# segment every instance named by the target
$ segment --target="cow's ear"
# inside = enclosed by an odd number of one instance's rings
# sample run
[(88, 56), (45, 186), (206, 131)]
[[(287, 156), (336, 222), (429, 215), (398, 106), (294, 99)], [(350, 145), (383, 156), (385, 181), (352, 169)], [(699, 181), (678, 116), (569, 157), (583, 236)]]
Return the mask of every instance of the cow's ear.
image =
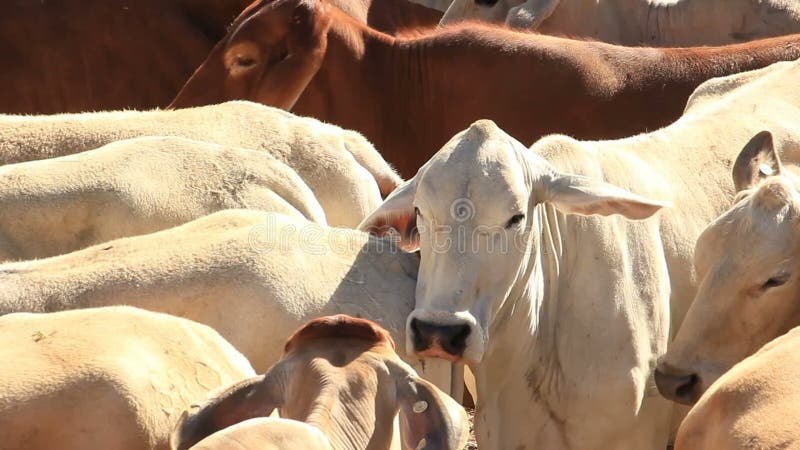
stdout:
[(755, 187), (766, 177), (781, 174), (782, 168), (781, 161), (774, 147), (773, 136), (769, 131), (761, 131), (749, 140), (738, 156), (733, 167), (732, 174), (735, 188), (737, 192)]
[(361, 222), (358, 229), (377, 236), (387, 236), (393, 239), (397, 239), (399, 247), (406, 251), (412, 252), (419, 249), (419, 235), (417, 230), (416, 215), (415, 209), (413, 204), (417, 188), (416, 177), (407, 181), (394, 190), (378, 208)]
[(552, 173), (541, 177), (534, 188), (534, 194), (537, 200), (554, 204), (557, 208), (565, 212), (586, 215), (597, 214), (606, 216), (614, 214), (620, 214), (630, 219), (645, 219), (653, 215), (660, 209), (670, 205), (665, 202), (649, 199), (608, 183), (587, 177), (577, 175)]
[(188, 410), (184, 411), (178, 420), (170, 437), (170, 445), (173, 450), (186, 450), (206, 437), (218, 431), (246, 420), (259, 417), (268, 417), (282, 402), (282, 390), (279, 381), (281, 377), (275, 376), (279, 369), (273, 368), (267, 374), (240, 381), (215, 393), (204, 403), (197, 405), (191, 405)]
[(397, 404), (399, 410), (401, 438), (405, 448), (414, 449), (443, 450), (459, 450), (464, 448), (467, 442), (469, 433), (469, 422), (465, 411), (456, 401), (427, 381), (410, 374), (400, 376), (396, 384)]

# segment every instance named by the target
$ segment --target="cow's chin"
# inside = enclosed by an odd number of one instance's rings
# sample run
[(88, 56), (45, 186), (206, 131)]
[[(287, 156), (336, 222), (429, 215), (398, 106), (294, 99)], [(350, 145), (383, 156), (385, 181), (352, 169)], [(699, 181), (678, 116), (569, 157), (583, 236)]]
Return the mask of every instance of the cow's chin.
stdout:
[(415, 352), (416, 356), (423, 358), (434, 358), (441, 359), (455, 363), (464, 361), (461, 355), (454, 355), (447, 352), (439, 348), (430, 348), (420, 352)]

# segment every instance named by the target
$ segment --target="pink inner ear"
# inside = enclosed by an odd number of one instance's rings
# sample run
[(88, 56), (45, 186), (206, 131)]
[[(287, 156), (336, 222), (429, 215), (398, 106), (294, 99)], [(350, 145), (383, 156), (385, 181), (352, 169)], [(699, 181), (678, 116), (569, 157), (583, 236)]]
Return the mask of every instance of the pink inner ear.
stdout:
[(384, 237), (393, 233), (399, 237), (399, 247), (406, 251), (416, 251), (419, 247), (419, 240), (416, 228), (416, 216), (413, 212), (409, 213), (405, 212), (392, 212), (379, 215), (373, 219), (365, 230), (369, 233), (376, 236)]

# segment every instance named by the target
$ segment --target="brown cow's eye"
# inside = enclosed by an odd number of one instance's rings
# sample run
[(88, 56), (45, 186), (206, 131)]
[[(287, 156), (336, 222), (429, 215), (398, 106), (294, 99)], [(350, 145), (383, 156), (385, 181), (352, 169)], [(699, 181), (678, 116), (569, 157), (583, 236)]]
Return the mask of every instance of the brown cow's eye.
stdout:
[(234, 59), (234, 64), (240, 67), (244, 67), (245, 68), (250, 67), (256, 64), (256, 59), (250, 56), (237, 55)]

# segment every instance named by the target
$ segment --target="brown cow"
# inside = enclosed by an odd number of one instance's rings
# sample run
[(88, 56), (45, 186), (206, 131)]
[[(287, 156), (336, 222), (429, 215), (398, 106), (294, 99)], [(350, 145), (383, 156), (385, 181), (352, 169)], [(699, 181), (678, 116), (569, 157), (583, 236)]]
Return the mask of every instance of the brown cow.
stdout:
[[(394, 418), (399, 415), (404, 448), (419, 449), (461, 450), (466, 442), (468, 426), (465, 412), (457, 403), (417, 374), (396, 355), (394, 342), (388, 332), (373, 322), (345, 315), (320, 317), (307, 323), (293, 334), (286, 343), (284, 357), (264, 375), (244, 380), (214, 394), (201, 405), (193, 405), (179, 420), (171, 438), (172, 448), (177, 450), (196, 449), (210, 450), (251, 448), (336, 450), (379, 449), (395, 448)], [(265, 419), (275, 408), (279, 408), (282, 419)]]
[(407, 178), (454, 134), (479, 118), (491, 118), (510, 134), (528, 143), (543, 135), (558, 132), (584, 139), (618, 138), (666, 125), (680, 116), (689, 95), (702, 82), (710, 78), (762, 67), (776, 61), (800, 58), (800, 35), (721, 47), (670, 49), (636, 48), (516, 32), (486, 25), (472, 24), (436, 30), (414, 38), (393, 38), (357, 23), (323, 0), (280, 0), (262, 3), (236, 19), (228, 36), (220, 42), (172, 103), (172, 108), (215, 103), (228, 99), (252, 99), (363, 132)]
[[(253, 0), (140, 0), (125, 2), (101, 0), (68, 0), (44, 2), (37, 0), (17, 0), (0, 5), (0, 71), (0, 113), (33, 113), (42, 114), (130, 108), (143, 109), (166, 105), (226, 32), (228, 25)], [(372, 5), (372, 0), (335, 0), (336, 4), (358, 19), (389, 33), (425, 25), (436, 25), (442, 13), (402, 0), (381, 0)]]

